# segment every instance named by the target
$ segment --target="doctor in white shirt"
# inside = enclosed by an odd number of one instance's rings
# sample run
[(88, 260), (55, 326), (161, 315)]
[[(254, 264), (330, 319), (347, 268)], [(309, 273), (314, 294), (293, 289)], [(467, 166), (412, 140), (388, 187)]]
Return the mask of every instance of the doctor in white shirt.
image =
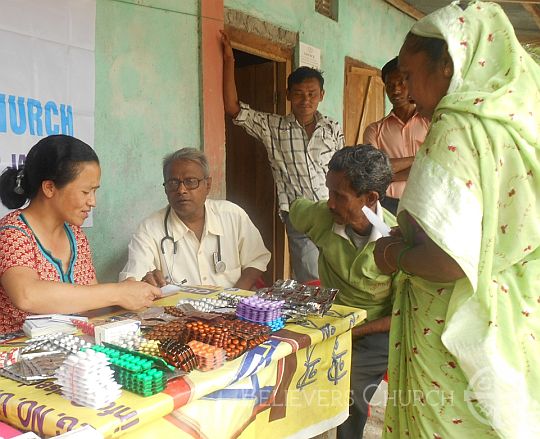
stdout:
[(128, 262), (120, 274), (120, 280), (131, 278), (144, 281), (160, 287), (166, 284), (213, 285), (251, 289), (256, 281), (265, 271), (271, 255), (265, 247), (260, 233), (242, 208), (228, 201), (207, 199), (213, 179), (209, 176), (208, 160), (202, 152), (193, 148), (183, 148), (165, 157), (163, 161), (164, 188), (169, 205), (148, 217), (140, 224), (129, 245)]

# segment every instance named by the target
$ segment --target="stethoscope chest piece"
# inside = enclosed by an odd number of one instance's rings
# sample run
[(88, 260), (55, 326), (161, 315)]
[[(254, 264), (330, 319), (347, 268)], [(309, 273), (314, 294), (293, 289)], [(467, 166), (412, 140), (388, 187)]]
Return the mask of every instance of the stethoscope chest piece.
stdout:
[(213, 255), (215, 272), (218, 273), (224, 273), (226, 270), (226, 263), (222, 260), (220, 259), (220, 255), (216, 252), (214, 252)]

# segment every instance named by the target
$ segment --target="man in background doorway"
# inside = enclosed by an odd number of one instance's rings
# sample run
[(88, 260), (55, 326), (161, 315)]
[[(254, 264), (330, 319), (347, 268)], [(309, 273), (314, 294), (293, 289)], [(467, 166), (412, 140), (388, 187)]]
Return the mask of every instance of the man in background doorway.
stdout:
[(328, 199), (328, 190), (325, 185), (325, 177), (330, 159), (336, 151), (344, 146), (344, 137), (340, 124), (317, 111), (318, 107), (324, 96), (324, 79), (319, 71), (308, 67), (300, 67), (290, 74), (287, 81), (287, 98), (290, 102), (292, 113), (285, 116), (260, 112), (252, 109), (246, 104), (239, 101), (236, 88), (234, 67), (235, 63), (233, 51), (227, 35), (222, 30), (221, 35), (223, 46), (223, 89), (224, 107), (226, 114), (232, 117), (234, 124), (240, 126), (250, 135), (261, 141), (266, 148), (277, 190), (280, 215), (285, 224), (289, 241), (289, 247), (294, 275), (297, 280), (302, 282), (318, 279), (318, 249), (306, 235), (297, 231), (292, 225), (289, 219), (289, 206), (296, 198), (306, 198), (313, 201)]
[(398, 69), (398, 58), (396, 57), (384, 65), (382, 69), (382, 78), (385, 85), (385, 90), (388, 97), (393, 106), (392, 111), (384, 118), (369, 125), (365, 130), (363, 140), (365, 144), (371, 144), (385, 152), (390, 158), (393, 174), (392, 182), (381, 204), (395, 215), (399, 201), (404, 190), (415, 155), (426, 136), (429, 126), (429, 120), (419, 114), (414, 103), (409, 97), (408, 87), (405, 79)]

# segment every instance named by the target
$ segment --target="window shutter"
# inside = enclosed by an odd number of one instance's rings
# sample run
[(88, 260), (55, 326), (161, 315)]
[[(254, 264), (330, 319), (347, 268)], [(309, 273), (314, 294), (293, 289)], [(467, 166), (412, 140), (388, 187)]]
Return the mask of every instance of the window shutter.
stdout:
[(315, 10), (319, 13), (333, 20), (337, 21), (338, 0), (315, 0)]

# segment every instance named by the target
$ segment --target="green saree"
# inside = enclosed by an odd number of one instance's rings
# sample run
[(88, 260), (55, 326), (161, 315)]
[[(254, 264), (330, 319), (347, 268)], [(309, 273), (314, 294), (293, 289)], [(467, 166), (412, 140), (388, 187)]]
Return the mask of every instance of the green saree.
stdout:
[[(474, 1), (464, 10), (454, 3), (420, 20), (410, 31), (416, 35), (445, 39), (454, 64), (454, 74), (448, 92), (436, 108), (429, 133), (415, 160), (399, 210), (398, 221), (407, 240), (414, 245), (424, 233), (459, 264), (467, 276), (453, 283), (441, 284), (403, 273), (398, 273), (390, 340), (389, 369), (389, 394), (385, 423), (384, 438), (540, 438), (540, 201), (540, 68), (526, 53), (517, 40), (511, 25), (498, 5)], [(415, 220), (405, 225), (406, 212)]]

